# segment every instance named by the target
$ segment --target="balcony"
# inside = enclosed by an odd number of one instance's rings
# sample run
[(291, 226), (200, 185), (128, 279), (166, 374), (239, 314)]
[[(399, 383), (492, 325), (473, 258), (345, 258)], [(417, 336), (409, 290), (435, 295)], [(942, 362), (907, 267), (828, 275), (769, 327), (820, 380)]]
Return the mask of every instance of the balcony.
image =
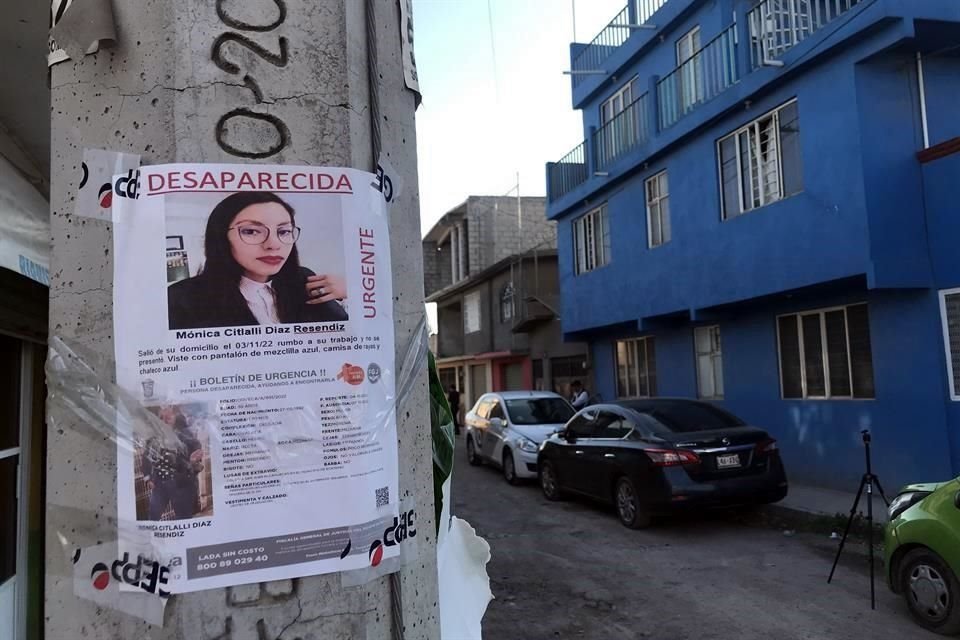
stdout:
[(782, 64), (779, 59), (790, 49), (857, 5), (864, 0), (765, 0), (747, 14), (750, 37), (751, 68), (756, 69), (762, 66), (778, 66)]
[(577, 87), (588, 75), (595, 74), (602, 69), (603, 62), (627, 41), (635, 29), (647, 28), (647, 23), (651, 16), (670, 0), (631, 0), (608, 24), (572, 61), (573, 86)]
[[(658, 137), (705, 104), (721, 95), (751, 73), (761, 68), (782, 66), (781, 58), (791, 49), (855, 7), (868, 4), (863, 0), (764, 0), (756, 6), (690, 56), (663, 78), (650, 80), (651, 90), (627, 106), (558, 162), (548, 164), (548, 201), (555, 202), (595, 176), (605, 177), (609, 168), (633, 152), (645, 156), (671, 141), (669, 137), (656, 146)], [(648, 18), (671, 0), (632, 0), (600, 34), (573, 59), (574, 89), (581, 77), (617, 71), (603, 68), (603, 64), (628, 38), (633, 28), (641, 28)]]

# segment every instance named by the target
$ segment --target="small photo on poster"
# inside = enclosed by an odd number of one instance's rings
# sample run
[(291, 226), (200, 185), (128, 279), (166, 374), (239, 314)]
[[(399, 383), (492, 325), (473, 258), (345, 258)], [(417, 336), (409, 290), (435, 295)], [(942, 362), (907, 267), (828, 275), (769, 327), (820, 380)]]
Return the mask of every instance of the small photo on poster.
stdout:
[(277, 194), (269, 191), (246, 191), (229, 194), (196, 192), (169, 194), (165, 202), (167, 303), (170, 330), (337, 321), (348, 321), (346, 271), (343, 244), (343, 224), (340, 197), (292, 193)]
[(182, 520), (213, 515), (213, 500), (209, 424), (211, 417), (205, 403), (153, 405), (145, 408), (161, 420), (163, 432), (135, 438), (134, 451), (134, 478), (137, 521), (159, 521)]

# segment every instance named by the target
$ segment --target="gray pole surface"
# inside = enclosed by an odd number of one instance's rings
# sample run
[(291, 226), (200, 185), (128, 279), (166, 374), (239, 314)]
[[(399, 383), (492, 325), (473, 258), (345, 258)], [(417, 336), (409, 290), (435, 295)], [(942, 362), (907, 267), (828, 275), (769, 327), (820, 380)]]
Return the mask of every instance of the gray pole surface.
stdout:
[[(116, 47), (54, 66), (51, 75), (52, 140), (50, 332), (89, 347), (113, 360), (111, 224), (72, 215), (83, 148), (103, 148), (141, 154), (144, 164), (171, 162), (251, 162), (345, 166), (374, 170), (372, 122), (376, 121), (383, 150), (406, 187), (390, 209), (397, 355), (415, 336), (424, 312), (413, 94), (405, 88), (401, 63), (399, 8), (396, 0), (373, 0), (377, 75), (370, 84), (365, 3), (358, 0), (144, 0), (113, 3), (118, 37)], [(400, 498), (417, 507), (417, 545), (410, 547), (397, 587), (387, 576), (356, 588), (343, 588), (338, 574), (205, 591), (172, 598), (162, 629), (73, 596), (72, 570), (60, 537), (79, 547), (107, 541), (116, 516), (116, 443), (87, 431), (79, 418), (51, 406), (48, 437), (45, 635), (47, 640), (108, 639), (271, 640), (275, 639), (397, 638), (391, 600), (399, 592), (404, 639), (439, 638), (430, 430), (425, 371), (421, 373), (408, 400), (398, 408)]]

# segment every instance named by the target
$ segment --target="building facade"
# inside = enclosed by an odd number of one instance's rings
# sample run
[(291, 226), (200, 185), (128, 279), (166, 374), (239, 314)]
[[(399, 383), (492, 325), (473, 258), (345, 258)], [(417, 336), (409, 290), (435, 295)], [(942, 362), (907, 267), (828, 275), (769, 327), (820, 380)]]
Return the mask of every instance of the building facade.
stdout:
[(658, 395), (706, 398), (778, 437), (792, 480), (837, 488), (854, 489), (864, 469), (860, 430), (873, 430), (875, 469), (890, 490), (900, 483), (956, 476), (960, 468), (960, 259), (951, 248), (957, 237), (955, 198), (948, 193), (960, 174), (960, 123), (954, 107), (960, 97), (960, 5), (952, 0), (633, 0), (592, 43), (571, 45), (573, 106), (583, 113), (585, 141), (547, 169), (547, 218), (557, 221), (564, 337), (589, 342), (597, 392), (607, 399)]
[(428, 233), (423, 241), (426, 301), (437, 304), (436, 353), (440, 377), (446, 389), (452, 385), (461, 391), (461, 406), (467, 410), (482, 393), (501, 390), (538, 389), (568, 394), (572, 380), (590, 381), (586, 345), (562, 340), (559, 318), (559, 289), (555, 223), (545, 220), (543, 198), (522, 198), (521, 217), (518, 222), (516, 198), (472, 197), (442, 218)]

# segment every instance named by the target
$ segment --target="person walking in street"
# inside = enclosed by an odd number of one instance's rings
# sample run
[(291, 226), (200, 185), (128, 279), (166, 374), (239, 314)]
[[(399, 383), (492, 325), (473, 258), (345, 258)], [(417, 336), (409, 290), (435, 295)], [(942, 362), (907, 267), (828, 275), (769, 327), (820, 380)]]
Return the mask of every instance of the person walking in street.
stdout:
[(460, 393), (452, 383), (449, 388), (447, 399), (452, 413), (455, 431), (455, 435), (460, 435), (461, 430), (460, 419)]
[(575, 380), (571, 385), (571, 404), (575, 410), (579, 410), (587, 406), (589, 399), (588, 393), (584, 388), (580, 380)]
[(175, 407), (162, 407), (158, 417), (172, 430), (173, 442), (163, 442), (158, 438), (151, 438), (146, 445), (141, 464), (144, 478), (150, 490), (149, 509), (149, 520), (159, 521), (168, 508), (172, 508), (176, 520), (188, 519), (195, 515), (199, 489), (196, 475), (203, 469), (202, 461), (203, 451), (199, 440), (192, 434), (182, 413)]

